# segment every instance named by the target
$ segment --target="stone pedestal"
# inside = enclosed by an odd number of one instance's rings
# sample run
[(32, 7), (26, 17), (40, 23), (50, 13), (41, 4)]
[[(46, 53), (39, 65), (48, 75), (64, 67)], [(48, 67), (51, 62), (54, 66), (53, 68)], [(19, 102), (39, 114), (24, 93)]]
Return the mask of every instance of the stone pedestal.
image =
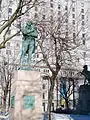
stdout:
[(77, 110), (81, 113), (86, 114), (90, 113), (90, 85), (81, 85), (79, 89), (79, 98), (78, 109)]
[(42, 85), (40, 77), (40, 73), (36, 71), (31, 71), (21, 70), (17, 70), (19, 71), (15, 71), (14, 75), (14, 79), (12, 83), (11, 96), (11, 103), (10, 116), (10, 120), (41, 120), (42, 118), (42, 92), (41, 94), (42, 90)]

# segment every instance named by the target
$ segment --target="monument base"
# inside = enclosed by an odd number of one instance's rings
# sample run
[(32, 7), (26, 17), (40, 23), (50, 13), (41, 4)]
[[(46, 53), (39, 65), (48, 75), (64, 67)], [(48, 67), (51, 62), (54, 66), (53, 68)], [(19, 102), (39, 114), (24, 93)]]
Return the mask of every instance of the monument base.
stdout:
[(42, 120), (42, 92), (41, 94), (42, 90), (42, 83), (40, 77), (40, 73), (36, 71), (31, 71), (21, 70), (17, 70), (19, 71), (15, 71), (14, 75), (14, 79), (12, 83), (11, 96), (11, 103), (10, 116), (10, 120)]
[(90, 112), (90, 85), (81, 85), (79, 89), (79, 96), (78, 109), (77, 110), (82, 114), (89, 114)]

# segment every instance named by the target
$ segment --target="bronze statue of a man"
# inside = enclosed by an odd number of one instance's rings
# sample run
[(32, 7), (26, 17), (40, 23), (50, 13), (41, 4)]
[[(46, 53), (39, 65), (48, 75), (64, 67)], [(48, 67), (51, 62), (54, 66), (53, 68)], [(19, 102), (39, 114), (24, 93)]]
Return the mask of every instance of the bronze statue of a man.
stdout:
[(86, 65), (83, 66), (83, 71), (81, 72), (82, 76), (83, 74), (85, 78), (84, 83), (85, 84), (90, 84), (90, 71), (88, 71), (88, 66)]
[(27, 23), (23, 25), (22, 30), (23, 37), (22, 40), (22, 47), (20, 61), (21, 65), (21, 69), (22, 69), (26, 66), (28, 65), (29, 67), (30, 65), (33, 53), (35, 52), (35, 39), (36, 39), (38, 35), (37, 30), (33, 23), (28, 21), (29, 22), (25, 22)]

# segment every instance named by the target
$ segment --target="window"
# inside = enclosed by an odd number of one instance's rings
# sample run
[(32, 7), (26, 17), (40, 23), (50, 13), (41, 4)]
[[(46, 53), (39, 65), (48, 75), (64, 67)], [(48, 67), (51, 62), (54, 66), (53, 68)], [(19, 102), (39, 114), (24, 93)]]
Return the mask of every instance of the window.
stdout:
[(45, 89), (45, 84), (43, 84), (43, 89)]
[(68, 8), (69, 7), (65, 6), (65, 10), (68, 10)]
[(66, 32), (66, 36), (68, 36), (68, 32)]
[(83, 52), (83, 56), (85, 57), (86, 56), (86, 52)]
[(43, 99), (45, 99), (45, 93), (43, 93)]
[(82, 25), (84, 25), (84, 21), (82, 21)]
[(47, 76), (43, 76), (43, 80), (49, 80), (49, 77)]
[(82, 37), (85, 38), (85, 34), (82, 34)]
[(43, 103), (43, 110), (45, 113), (45, 103)]
[(85, 39), (83, 39), (83, 45), (85, 45)]
[(45, 19), (45, 15), (43, 15), (43, 19)]
[(50, 4), (51, 8), (53, 8), (53, 4), (52, 3)]
[(7, 46), (10, 47), (10, 42), (7, 42)]
[(81, 6), (84, 7), (84, 3), (81, 3)]
[(58, 15), (60, 15), (60, 11), (58, 11)]
[(75, 18), (75, 14), (72, 14), (72, 18)]
[(12, 4), (14, 2), (11, 0), (9, 0), (9, 4)]
[(47, 71), (45, 70), (44, 68), (43, 72)]
[(73, 33), (73, 38), (75, 38), (75, 33)]
[(16, 43), (16, 47), (20, 47), (20, 44), (18, 43)]
[(35, 18), (38, 18), (38, 14), (36, 12), (35, 14)]
[(35, 11), (39, 10), (38, 9), (36, 5), (35, 7)]
[(73, 42), (75, 42), (75, 39), (76, 35), (77, 34), (73, 33)]
[(39, 58), (39, 54), (37, 54), (37, 58)]
[(52, 103), (52, 109), (54, 112), (54, 103)]
[(73, 25), (75, 25), (75, 20), (73, 20)]
[(83, 45), (85, 45), (85, 34), (82, 34), (83, 41)]
[(49, 70), (47, 70), (48, 72), (49, 74)]
[(75, 3), (75, 0), (72, 0), (73, 3)]
[(60, 3), (58, 6), (58, 9), (60, 9)]
[(84, 19), (84, 15), (82, 15), (82, 19)]
[(51, 14), (50, 18), (51, 16), (51, 21), (53, 21), (53, 16)]
[(12, 8), (8, 8), (8, 12), (11, 13), (12, 13)]
[(11, 55), (11, 50), (6, 50), (6, 54), (8, 55)]
[(60, 21), (60, 17), (58, 17), (58, 21)]
[(75, 43), (75, 39), (76, 35), (77, 34), (73, 33), (73, 39)]
[(72, 8), (72, 11), (75, 12), (75, 8)]
[(84, 13), (84, 9), (81, 9), (81, 12)]

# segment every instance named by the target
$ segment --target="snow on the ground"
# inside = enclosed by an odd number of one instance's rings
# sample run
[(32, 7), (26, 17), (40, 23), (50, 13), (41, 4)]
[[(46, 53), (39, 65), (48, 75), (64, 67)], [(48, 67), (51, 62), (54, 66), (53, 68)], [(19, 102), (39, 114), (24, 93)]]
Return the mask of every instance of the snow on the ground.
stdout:
[(52, 115), (52, 120), (90, 120), (90, 116), (88, 115), (82, 115), (68, 114), (60, 114), (52, 113), (51, 117)]

